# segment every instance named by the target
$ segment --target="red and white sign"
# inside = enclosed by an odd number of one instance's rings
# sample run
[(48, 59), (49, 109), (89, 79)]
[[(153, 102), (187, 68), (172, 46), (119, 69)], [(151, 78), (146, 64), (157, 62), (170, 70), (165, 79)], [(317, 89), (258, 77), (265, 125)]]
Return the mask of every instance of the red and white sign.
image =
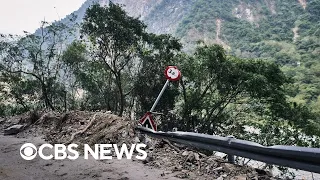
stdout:
[(181, 77), (181, 73), (176, 66), (168, 66), (165, 71), (165, 75), (167, 80), (161, 91), (152, 107), (149, 112), (146, 113), (139, 121), (142, 126), (152, 129), (155, 131), (157, 131), (157, 127), (155, 122), (152, 118), (152, 114), (151, 114), (154, 110), (162, 95), (165, 90), (170, 82), (171, 81), (178, 81)]
[(181, 73), (176, 66), (168, 66), (165, 71), (166, 80), (167, 79), (171, 81), (176, 81), (180, 79), (181, 75)]
[(152, 116), (150, 112), (148, 112), (139, 120), (141, 121), (139, 121), (142, 126), (152, 129), (155, 131), (157, 131), (157, 127), (155, 122), (152, 118)]

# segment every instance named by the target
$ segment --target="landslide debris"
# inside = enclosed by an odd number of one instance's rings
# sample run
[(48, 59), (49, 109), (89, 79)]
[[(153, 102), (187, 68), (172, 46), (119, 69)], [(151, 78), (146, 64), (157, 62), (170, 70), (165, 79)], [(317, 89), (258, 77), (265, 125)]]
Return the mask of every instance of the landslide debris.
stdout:
[[(147, 150), (148, 155), (147, 159), (141, 162), (148, 166), (163, 170), (163, 176), (169, 175), (184, 179), (207, 179), (230, 180), (240, 180), (251, 179), (255, 180), (266, 179), (275, 179), (270, 173), (263, 170), (256, 169), (248, 166), (241, 166), (227, 163), (224, 159), (208, 154), (207, 155), (194, 148), (182, 146), (171, 142), (165, 139), (154, 139), (138, 133), (140, 132), (135, 132), (136, 122), (129, 119), (114, 115), (109, 112), (70, 111), (66, 113), (48, 112), (43, 111), (41, 112), (30, 112), (17, 116), (9, 117), (0, 119), (0, 128), (3, 130), (14, 125), (23, 125), (24, 130), (16, 135), (18, 137), (35, 137), (40, 136), (50, 143), (54, 144), (59, 143), (67, 144), (74, 143), (79, 145), (88, 143), (91, 147), (95, 144), (116, 144), (121, 145), (124, 143), (128, 145), (141, 142), (147, 144)], [(135, 162), (141, 160), (133, 159)]]

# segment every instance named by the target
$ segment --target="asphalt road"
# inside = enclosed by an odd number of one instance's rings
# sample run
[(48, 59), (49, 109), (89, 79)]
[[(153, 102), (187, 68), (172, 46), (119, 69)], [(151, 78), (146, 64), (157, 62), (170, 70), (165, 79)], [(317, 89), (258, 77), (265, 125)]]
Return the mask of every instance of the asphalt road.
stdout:
[(92, 159), (86, 160), (80, 156), (77, 160), (43, 160), (37, 156), (35, 159), (28, 161), (21, 158), (20, 153), (20, 147), (25, 143), (32, 143), (38, 147), (45, 142), (40, 138), (31, 138), (27, 139), (17, 138), (10, 136), (4, 136), (0, 135), (0, 179), (3, 180), (57, 180), (92, 179), (103, 179), (136, 180), (159, 179), (177, 180), (178, 178), (173, 177), (175, 174), (165, 174), (164, 171), (157, 169), (153, 169), (138, 162), (130, 160), (107, 160), (101, 161)]

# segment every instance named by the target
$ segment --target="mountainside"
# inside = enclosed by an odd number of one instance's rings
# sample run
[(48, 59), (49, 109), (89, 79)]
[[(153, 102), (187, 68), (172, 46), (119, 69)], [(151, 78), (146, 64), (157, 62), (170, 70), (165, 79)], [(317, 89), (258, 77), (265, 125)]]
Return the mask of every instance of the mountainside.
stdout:
[[(194, 46), (198, 40), (202, 40), (207, 44), (220, 44), (231, 54), (241, 57), (248, 58), (261, 58), (273, 61), (281, 65), (283, 70), (288, 76), (292, 78), (295, 84), (292, 88), (292, 100), (298, 103), (305, 103), (310, 104), (315, 110), (320, 112), (320, 63), (319, 59), (320, 51), (320, 0), (206, 0), (143, 0), (139, 1), (129, 0), (112, 0), (113, 3), (123, 4), (126, 10), (131, 16), (138, 17), (145, 22), (148, 27), (148, 31), (158, 34), (163, 33), (168, 33), (182, 39), (185, 51), (192, 51)], [(73, 13), (77, 16), (76, 23), (81, 23), (83, 17), (87, 8), (92, 4), (97, 2), (102, 5), (106, 5), (110, 2), (107, 0), (87, 0), (80, 9)], [(73, 16), (69, 15), (62, 22), (67, 22)]]
[[(221, 45), (234, 55), (247, 58), (262, 58), (274, 61), (282, 66), (287, 75), (293, 79), (295, 85), (292, 89), (292, 100), (299, 103), (305, 103), (310, 104), (315, 111), (319, 111), (320, 101), (320, 61), (319, 57), (320, 53), (320, 0), (299, 0), (294, 1), (290, 0), (217, 0), (213, 1), (207, 0), (203, 0), (173, 1), (163, 0), (155, 5), (149, 13), (142, 14), (142, 18), (146, 23), (150, 31), (157, 33), (171, 33), (182, 39), (182, 40), (189, 51), (198, 40), (202, 40), (208, 44), (216, 43)], [(139, 13), (131, 8), (127, 10), (133, 14)]]
[[(295, 0), (297, 1), (287, 0), (282, 1), (278, 0), (217, 0), (213, 1), (207, 0), (178, 0), (174, 1), (164, 0), (145, 0), (141, 1), (127, 0), (114, 0), (113, 3), (123, 4), (126, 10), (131, 16), (138, 17), (148, 25), (148, 30), (157, 34), (164, 33), (169, 33), (181, 38), (186, 43), (193, 43), (199, 40), (203, 40), (207, 43), (217, 43), (223, 45), (237, 55), (248, 57), (270, 57), (269, 52), (265, 53), (262, 49), (272, 50), (271, 46), (285, 50), (275, 57), (278, 61), (284, 64), (293, 63), (302, 60), (301, 53), (310, 53), (309, 58), (315, 58), (319, 53), (319, 46), (320, 26), (319, 22), (320, 12), (320, 0)], [(107, 5), (109, 0), (87, 0), (80, 9), (73, 13), (78, 16), (76, 22), (81, 22), (87, 8), (93, 3), (98, 2), (102, 5)], [(281, 54), (296, 55), (293, 59), (280, 58)], [(306, 43), (311, 44), (305, 49), (300, 49)], [(300, 50), (300, 52), (289, 52), (287, 51)], [(70, 18), (69, 16), (62, 21)]]

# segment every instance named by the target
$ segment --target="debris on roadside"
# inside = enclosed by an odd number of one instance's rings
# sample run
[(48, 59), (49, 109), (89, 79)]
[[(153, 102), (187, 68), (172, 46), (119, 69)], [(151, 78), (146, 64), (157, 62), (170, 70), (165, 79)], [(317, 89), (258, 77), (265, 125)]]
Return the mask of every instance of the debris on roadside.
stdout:
[(263, 170), (257, 169), (247, 166), (241, 166), (228, 163), (222, 158), (209, 154), (205, 154), (194, 148), (178, 145), (166, 139), (154, 139), (135, 131), (136, 122), (125, 118), (114, 115), (109, 112), (72, 111), (67, 113), (45, 112), (33, 112), (27, 113), (18, 117), (7, 118), (0, 124), (2, 129), (10, 127), (10, 126), (23, 128), (24, 130), (16, 135), (18, 137), (42, 136), (48, 142), (54, 144), (58, 143), (67, 144), (74, 143), (79, 145), (84, 144), (88, 144), (91, 146), (95, 144), (115, 144), (122, 145), (123, 143), (128, 144), (143, 143), (147, 145), (146, 151), (148, 155), (146, 159), (142, 161), (135, 159), (131, 159), (140, 162), (148, 166), (163, 170), (161, 176), (165, 177), (169, 175), (184, 179), (213, 179), (226, 180), (263, 179), (274, 179), (271, 174)]
[(152, 166), (156, 168), (160, 168), (173, 173), (177, 175), (174, 176), (185, 179), (219, 179), (223, 180), (225, 179), (229, 180), (256, 179), (274, 179), (270, 173), (267, 173), (263, 170), (257, 170), (254, 168), (247, 166), (241, 166), (233, 164), (227, 163), (224, 159), (212, 155), (208, 156), (200, 152), (195, 149), (185, 148), (178, 151), (177, 146), (174, 148), (171, 146), (176, 146), (172, 143), (168, 145), (167, 140), (158, 140), (154, 149), (148, 150), (148, 154), (152, 154), (153, 160), (145, 164)]

